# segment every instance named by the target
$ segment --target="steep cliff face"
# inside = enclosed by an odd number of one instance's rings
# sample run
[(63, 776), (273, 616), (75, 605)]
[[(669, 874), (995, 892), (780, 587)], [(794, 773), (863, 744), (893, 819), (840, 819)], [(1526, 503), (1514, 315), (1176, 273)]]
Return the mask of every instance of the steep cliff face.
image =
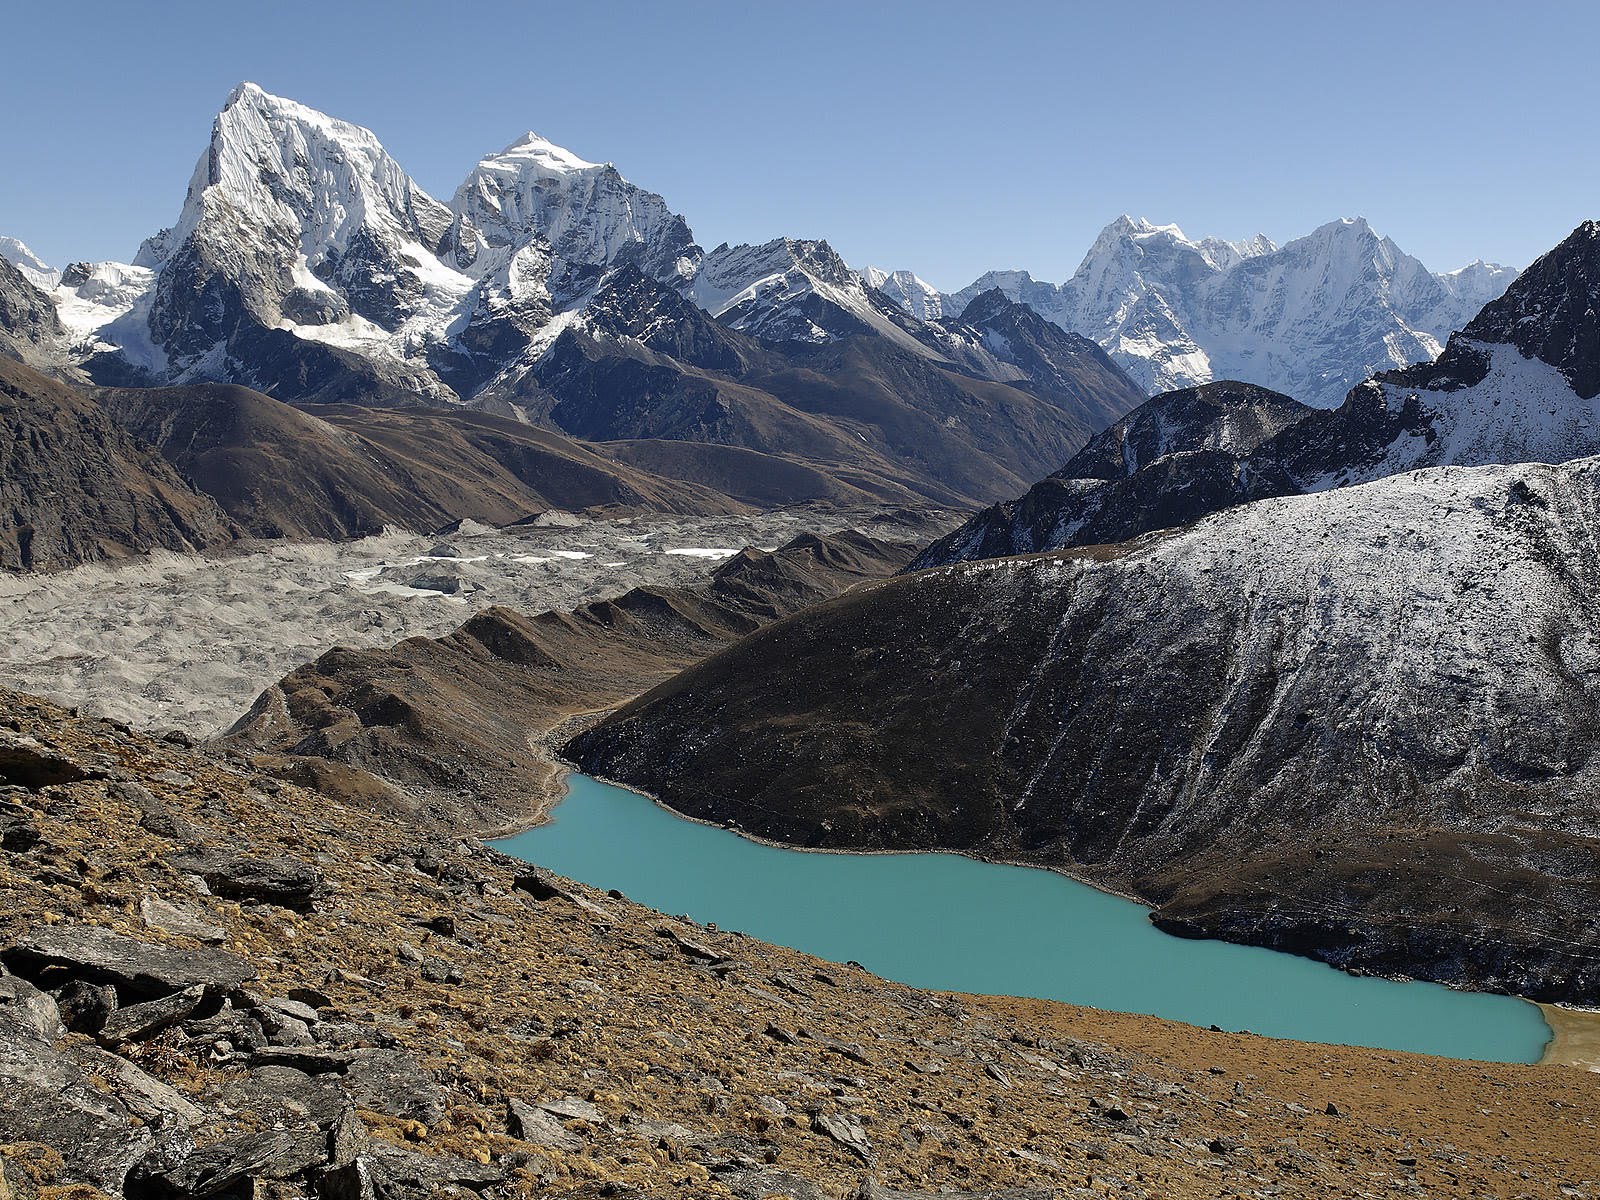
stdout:
[(423, 343), (437, 339), (473, 285), (471, 280), (444, 267), (437, 257), (452, 224), (451, 211), (417, 187), (369, 131), (244, 84), (235, 90), (216, 119), (210, 143), (197, 164), (178, 223), (146, 242), (135, 265), (153, 271), (146, 323), (160, 377), (175, 383), (226, 379), (307, 399), (364, 396), (380, 399), (419, 395), (438, 400), (455, 398), (421, 360)]
[(586, 769), (652, 790), (683, 811), (800, 844), (893, 849), (944, 847), (1052, 865), (1150, 899), (1174, 928), (1287, 948), (1342, 964), (1589, 1004), (1600, 997), (1600, 929), (1570, 915), (1593, 909), (1600, 866), (1600, 791), (1590, 734), (1599, 713), (1600, 611), (1592, 600), (1600, 577), (1600, 462), (1564, 466), (1436, 470), (1314, 495), (1257, 502), (1134, 546), (969, 564), (913, 575), (842, 598), (759, 633), (635, 702), (568, 748)]
[(0, 255), (0, 355), (22, 362), (42, 371), (60, 371), (68, 362), (66, 333), (50, 297), (22, 270)]
[(149, 447), (124, 432), (85, 394), (9, 359), (0, 356), (0, 569), (44, 570), (133, 555), (157, 548), (188, 551), (222, 546), (235, 539), (236, 529), (210, 498), (200, 494)]

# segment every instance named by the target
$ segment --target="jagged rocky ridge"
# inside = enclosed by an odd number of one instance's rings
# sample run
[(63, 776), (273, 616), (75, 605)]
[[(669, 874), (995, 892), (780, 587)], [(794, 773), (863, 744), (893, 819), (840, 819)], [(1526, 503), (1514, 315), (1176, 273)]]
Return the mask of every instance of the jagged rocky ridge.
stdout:
[(1183, 525), (1233, 505), (1299, 490), (1280, 469), (1258, 467), (1249, 457), (1261, 443), (1316, 412), (1289, 397), (1248, 384), (1221, 382), (1166, 393), (1147, 402), (1094, 438), (1059, 471), (1041, 481), (1019, 499), (992, 505), (923, 550), (910, 568), (916, 570), (957, 562), (1077, 546), (1123, 542), (1153, 530)]
[[(0, 254), (0, 355), (48, 372), (61, 366), (67, 358), (67, 336), (54, 305), (30, 275), (11, 263), (6, 256)], [(23, 247), (16, 254), (20, 259), (27, 249)]]
[(1345, 486), (1427, 466), (1564, 461), (1600, 452), (1600, 225), (1588, 221), (1541, 259), (1453, 336), (1436, 361), (1378, 375), (1352, 390), (1340, 408), (1320, 411), (1247, 385), (1215, 384), (1158, 396), (1100, 435), (1067, 465), (1017, 500), (993, 506), (918, 557), (918, 566), (1118, 540), (1191, 521), (1229, 505), (1260, 498)]
[[(1156, 393), (1221, 380), (1242, 380), (1295, 396), (1317, 407), (1335, 407), (1352, 386), (1376, 372), (1434, 358), (1444, 338), (1505, 289), (1517, 273), (1482, 261), (1448, 274), (1433, 274), (1359, 218), (1334, 221), (1279, 248), (1262, 235), (1242, 242), (1188, 238), (1177, 228), (1122, 216), (1104, 229), (1071, 279), (1059, 286), (1035, 280), (1025, 271), (994, 271), (938, 301), (944, 313), (958, 312), (978, 294), (997, 287), (1063, 327), (1097, 341), (1147, 392)], [(929, 311), (926, 286), (909, 273), (872, 271), (865, 278), (908, 312)]]
[(956, 565), (865, 589), (772, 626), (660, 687), (577, 739), (566, 750), (584, 769), (647, 789), (681, 811), (801, 845), (880, 849), (953, 849), (1048, 865), (1147, 899), (1165, 928), (1282, 948), (1347, 966), (1586, 1005), (1600, 1001), (1600, 928), (1592, 921), (1600, 859), (1592, 735), (1597, 715), (1600, 459), (1565, 465), (1435, 469), (1313, 495), (1258, 501), (1135, 545)]

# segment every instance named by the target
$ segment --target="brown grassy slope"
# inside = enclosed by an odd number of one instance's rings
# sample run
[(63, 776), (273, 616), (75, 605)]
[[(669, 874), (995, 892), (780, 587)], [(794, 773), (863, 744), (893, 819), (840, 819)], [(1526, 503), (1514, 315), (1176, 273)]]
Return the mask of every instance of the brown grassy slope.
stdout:
[(389, 524), (426, 532), (463, 518), (504, 525), (552, 508), (574, 510), (595, 507), (698, 513), (736, 512), (745, 507), (710, 487), (666, 479), (615, 461), (561, 434), (482, 414), (426, 409), (368, 409), (352, 405), (299, 409), (242, 386), (211, 384), (172, 388), (99, 390), (96, 397), (116, 422), (150, 444), (256, 537), (342, 538), (375, 533)]
[[(1196, 1200), (1227, 1195), (1552, 1197), (1590, 1192), (1600, 1175), (1595, 1136), (1600, 1107), (1592, 1077), (1570, 1069), (1495, 1066), (1247, 1038), (1048, 1004), (944, 996), (917, 991), (734, 934), (691, 925), (575, 885), (540, 903), (513, 886), (513, 867), (456, 838), (421, 845), (413, 828), (255, 774), (242, 762), (179, 749), (10, 693), (0, 693), (0, 726), (75, 762), (147, 787), (153, 800), (136, 805), (110, 781), (92, 779), (13, 794), (42, 836), (34, 848), (0, 852), (0, 948), (39, 924), (98, 924), (181, 949), (198, 943), (144, 926), (139, 901), (158, 895), (223, 927), (224, 947), (251, 960), (267, 996), (310, 985), (327, 993), (323, 1016), (377, 1028), (418, 1059), (442, 1090), (443, 1114), (424, 1130), (371, 1110), (361, 1114), (370, 1136), (477, 1163), (505, 1174), (512, 1196), (758, 1196), (776, 1193), (771, 1171), (786, 1172), (799, 1196), (844, 1196), (864, 1176), (898, 1187), (1048, 1186), (1060, 1194)], [(291, 857), (321, 869), (333, 891), (305, 916), (197, 893), (175, 863), (185, 846), (157, 828), (181, 831), (192, 844)], [(210, 1057), (170, 1036), (138, 1060), (202, 1107), (201, 1144), (239, 1127), (297, 1118), (267, 1097), (235, 1110), (218, 1102), (247, 1080), (247, 1063)], [(568, 1121), (568, 1149), (519, 1141), (507, 1132), (506, 1099), (552, 1100), (566, 1095), (594, 1104), (596, 1121)], [(865, 1162), (818, 1130), (832, 1119), (856, 1121), (869, 1144)], [(460, 983), (428, 983), (401, 943), (456, 969)], [(14, 1186), (25, 1163), (50, 1165), (49, 1154), (0, 1147)], [(455, 921), (453, 935), (426, 927), (444, 915)]]

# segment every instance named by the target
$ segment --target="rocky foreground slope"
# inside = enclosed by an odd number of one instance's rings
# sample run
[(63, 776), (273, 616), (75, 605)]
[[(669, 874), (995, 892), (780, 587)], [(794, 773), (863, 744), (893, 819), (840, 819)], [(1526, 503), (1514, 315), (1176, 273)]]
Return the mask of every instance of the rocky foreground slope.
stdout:
[(21, 1200), (197, 1196), (337, 1197), (570, 1196), (920, 1200), (928, 1196), (1193, 1198), (1222, 1195), (1585, 1195), (1600, 1175), (1592, 1134), (1599, 1112), (1589, 1077), (1571, 1069), (1505, 1067), (1267, 1041), (1067, 1008), (927, 994), (567, 883), (457, 837), (439, 837), (258, 773), (243, 756), (215, 756), (0, 691), (0, 1190)]
[(862, 589), (770, 627), (671, 680), (576, 739), (566, 752), (589, 771), (650, 790), (676, 809), (791, 844), (882, 849), (946, 848), (1052, 866), (1152, 901), (1164, 928), (1305, 953), (1339, 965), (1580, 1004), (1600, 1003), (1600, 891), (1600, 787), (1593, 750), (1600, 666), (1600, 459), (1565, 465), (1429, 470), (1315, 495), (1255, 502), (1176, 532), (1121, 546), (957, 565)]

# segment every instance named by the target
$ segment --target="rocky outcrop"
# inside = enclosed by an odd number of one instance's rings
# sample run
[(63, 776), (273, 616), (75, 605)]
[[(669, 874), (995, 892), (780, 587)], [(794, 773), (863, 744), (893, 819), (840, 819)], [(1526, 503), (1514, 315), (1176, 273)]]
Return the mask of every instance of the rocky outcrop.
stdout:
[(1076, 546), (1122, 542), (1152, 531), (1188, 524), (1208, 514), (1252, 500), (1298, 492), (1295, 482), (1280, 469), (1254, 469), (1249, 457), (1261, 443), (1316, 412), (1289, 397), (1250, 385), (1224, 382), (1167, 393), (1152, 399), (1096, 436), (1059, 471), (1038, 483), (1021, 498), (992, 506), (923, 551), (912, 565), (912, 570), (950, 563)]
[(576, 739), (567, 750), (586, 770), (649, 790), (683, 812), (800, 845), (880, 849), (954, 849), (1059, 867), (1150, 900), (1168, 928), (1287, 949), (1342, 965), (1586, 1005), (1600, 1000), (1600, 943), (1568, 914), (1593, 907), (1600, 859), (1591, 677), (1600, 630), (1590, 597), (1600, 572), (1600, 459), (1563, 466), (1435, 470), (1309, 496), (1259, 501), (1143, 543), (932, 570), (856, 592), (765, 629), (663, 685)]
[(76, 379), (78, 373), (68, 367), (67, 336), (49, 297), (4, 256), (0, 256), (0, 355), (29, 365), (40, 371), (65, 374)]
[(1014, 301), (998, 288), (979, 294), (960, 313), (928, 325), (922, 333), (928, 342), (984, 377), (1013, 382), (1055, 403), (1073, 417), (1088, 422), (1098, 430), (1142, 403), (1147, 395), (1096, 343), (1051, 323), (1025, 304)]
[(0, 358), (0, 570), (45, 570), (134, 555), (156, 548), (189, 551), (227, 545), (237, 531), (211, 500), (197, 492), (156, 453), (117, 427), (84, 393), (11, 360)]

